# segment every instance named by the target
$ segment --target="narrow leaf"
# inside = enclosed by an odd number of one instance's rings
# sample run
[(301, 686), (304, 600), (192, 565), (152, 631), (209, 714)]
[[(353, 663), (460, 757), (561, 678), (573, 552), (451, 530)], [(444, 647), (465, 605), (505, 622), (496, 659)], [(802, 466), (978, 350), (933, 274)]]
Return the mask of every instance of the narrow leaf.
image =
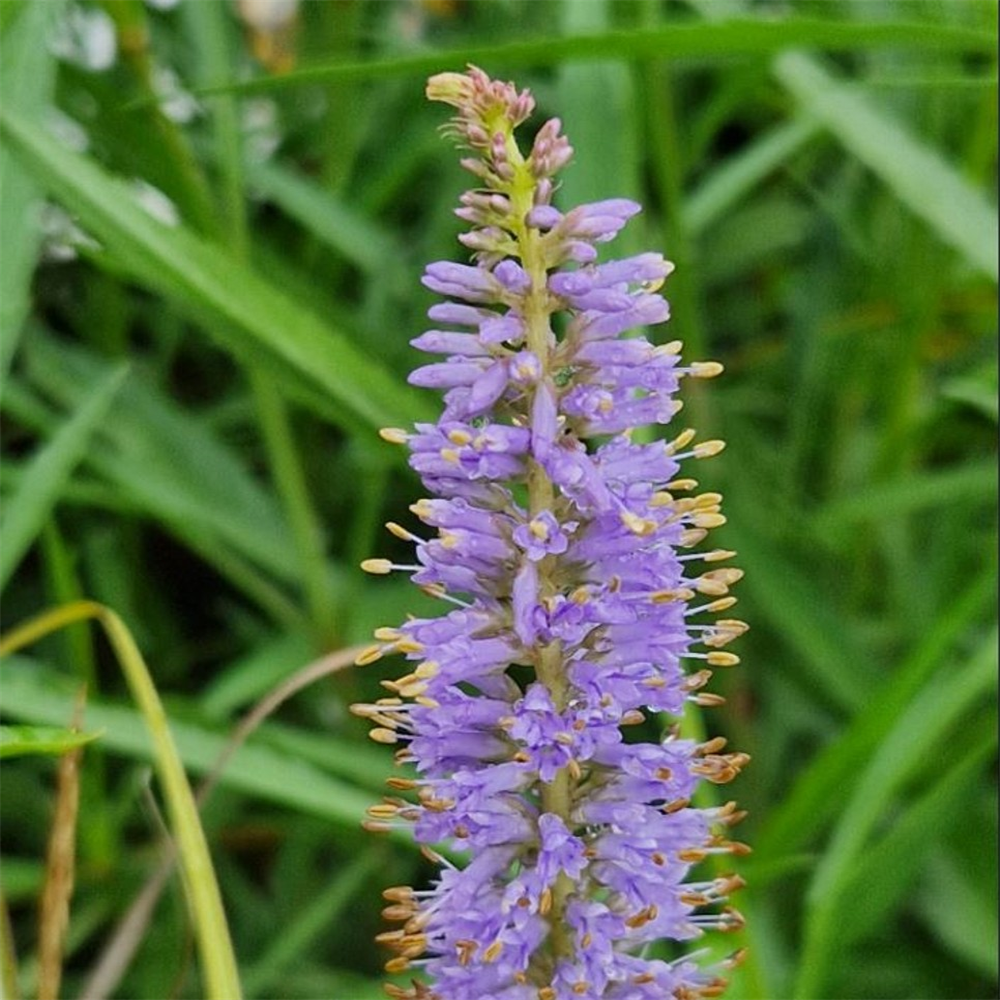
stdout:
[(28, 755), (60, 755), (91, 742), (101, 737), (104, 731), (88, 732), (54, 727), (19, 725), (0, 725), (0, 758)]
[[(39, 219), (43, 194), (32, 171), (17, 161), (10, 149), (0, 146), (0, 216), (3, 220), (4, 248), (0, 256), (0, 379), (7, 372), (21, 329), (30, 309), (30, 284), (42, 235)], [(54, 90), (56, 60), (47, 43), (48, 29), (61, 12), (62, 1), (26, 4), (14, 23), (5, 25), (0, 52), (0, 89), (5, 105), (30, 118), (36, 118), (44, 113)], [(3, 8), (14, 8), (13, 4), (3, 4)]]
[(859, 857), (886, 805), (907, 777), (934, 752), (951, 727), (978, 702), (989, 697), (996, 684), (997, 653), (995, 632), (984, 642), (966, 664), (957, 670), (950, 665), (923, 688), (894, 724), (855, 783), (827, 849), (818, 866), (808, 892), (809, 910), (800, 970), (795, 996), (804, 999), (819, 994), (841, 941), (837, 929), (854, 904), (845, 891)]
[[(996, 280), (998, 276), (997, 209), (936, 151), (909, 133), (901, 123), (882, 110), (855, 88), (846, 86), (812, 58), (802, 53), (791, 52), (780, 55), (773, 66), (776, 76), (792, 92), (806, 110), (823, 123), (851, 153), (878, 175), (904, 204), (931, 226), (940, 238), (963, 254), (970, 263)], [(943, 26), (927, 26), (929, 30), (943, 30)]]
[(462, 70), (468, 62), (491, 66), (546, 65), (568, 60), (700, 58), (773, 53), (784, 48), (799, 46), (834, 50), (891, 47), (912, 47), (951, 51), (992, 52), (996, 43), (994, 35), (958, 27), (897, 22), (874, 23), (790, 18), (783, 20), (748, 18), (709, 23), (677, 23), (657, 29), (619, 30), (561, 38), (546, 38), (492, 45), (479, 45), (400, 58), (331, 64), (305, 68), (286, 74), (237, 83), (228, 83), (204, 89), (199, 93), (261, 93), (292, 86), (337, 81), (353, 81), (403, 75), (422, 75), (448, 68)]
[[(372, 793), (335, 778), (304, 761), (261, 745), (260, 735), (266, 738), (267, 723), (257, 738), (240, 748), (230, 759), (220, 777), (220, 785), (237, 789), (257, 798), (331, 821), (356, 831), (372, 801)], [(58, 678), (20, 657), (4, 665), (4, 710), (10, 716), (38, 724), (53, 723), (65, 718), (67, 707), (72, 705), (72, 693)], [(145, 762), (152, 758), (152, 745), (136, 710), (92, 699), (88, 702), (87, 721), (104, 729), (102, 747)], [(196, 774), (210, 773), (228, 741), (226, 736), (191, 723), (172, 721), (171, 728), (183, 765)], [(345, 770), (350, 768), (349, 747), (344, 743), (338, 757)], [(331, 744), (331, 756), (337, 755), (337, 741)], [(406, 834), (400, 834), (402, 842), (413, 843)]]
[(49, 193), (62, 202), (96, 238), (104, 242), (123, 266), (147, 287), (172, 298), (198, 318), (223, 346), (242, 360), (267, 359), (290, 370), (312, 388), (326, 393), (340, 408), (343, 421), (351, 427), (407, 423), (430, 413), (429, 403), (355, 347), (342, 332), (332, 329), (218, 244), (207, 241), (181, 226), (172, 227), (155, 220), (138, 204), (130, 190), (88, 158), (67, 149), (33, 123), (5, 110), (0, 111), (0, 133)]
[[(284, 581), (296, 581), (297, 564), (293, 556), (288, 530), (272, 497), (253, 479), (241, 460), (198, 419), (189, 414), (138, 373), (126, 383), (110, 410), (112, 417), (102, 428), (98, 443), (88, 452), (87, 461), (123, 495), (186, 538), (197, 531), (219, 540)], [(97, 356), (55, 341), (38, 333), (27, 342), (24, 350), (28, 377), (48, 395), (69, 408), (78, 405), (82, 387), (106, 377), (107, 363)]]
[(5, 584), (49, 516), (74, 468), (83, 457), (93, 432), (105, 416), (127, 370), (123, 365), (107, 373), (89, 393), (84, 396), (77, 410), (33, 459), (22, 479), (17, 493), (5, 505), (4, 517), (0, 525), (0, 588)]
[[(240, 1000), (241, 989), (226, 918), (210, 854), (193, 796), (160, 698), (147, 666), (130, 632), (120, 618), (108, 608), (95, 602), (79, 601), (49, 611), (8, 632), (0, 641), (0, 656), (9, 654), (61, 628), (79, 621), (95, 619), (102, 625), (141, 715), (152, 750), (151, 756), (163, 789), (172, 834), (176, 841), (201, 959), (206, 995), (212, 1000)], [(5, 702), (8, 692), (9, 664), (5, 670)]]

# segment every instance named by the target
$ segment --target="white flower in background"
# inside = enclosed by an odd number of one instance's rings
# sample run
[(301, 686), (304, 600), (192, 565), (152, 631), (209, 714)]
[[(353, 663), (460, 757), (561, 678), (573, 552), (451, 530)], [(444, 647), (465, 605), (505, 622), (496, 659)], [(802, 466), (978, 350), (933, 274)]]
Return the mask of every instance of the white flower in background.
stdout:
[(113, 21), (105, 11), (97, 7), (86, 7), (71, 5), (56, 22), (49, 41), (50, 51), (58, 58), (91, 72), (99, 72), (107, 69), (114, 64), (117, 54), (116, 36)]

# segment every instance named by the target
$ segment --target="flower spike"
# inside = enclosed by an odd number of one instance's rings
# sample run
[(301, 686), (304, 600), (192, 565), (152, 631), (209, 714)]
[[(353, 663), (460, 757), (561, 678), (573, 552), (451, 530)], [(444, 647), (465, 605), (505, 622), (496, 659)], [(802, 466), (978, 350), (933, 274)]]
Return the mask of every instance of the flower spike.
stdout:
[[(736, 666), (739, 657), (721, 648), (747, 631), (744, 621), (711, 617), (730, 609), (741, 570), (724, 565), (735, 552), (696, 548), (724, 519), (719, 493), (696, 493), (697, 481), (680, 475), (683, 464), (719, 453), (723, 441), (697, 441), (694, 430), (672, 430), (667, 439), (636, 443), (633, 428), (671, 424), (681, 406), (675, 395), (682, 377), (713, 378), (723, 370), (715, 361), (681, 365), (679, 341), (657, 346), (627, 332), (669, 319), (661, 289), (674, 267), (657, 252), (599, 263), (598, 246), (613, 239), (641, 207), (622, 198), (562, 210), (552, 204), (555, 176), (573, 154), (556, 118), (541, 125), (526, 156), (515, 132), (534, 110), (532, 95), (471, 68), (430, 78), (426, 95), (456, 109), (448, 131), (474, 154), (461, 162), (477, 177), (477, 189), (462, 197), (458, 215), (472, 227), (460, 241), (474, 252), (474, 264), (439, 262), (426, 267), (424, 285), (447, 298), (428, 313), (436, 326), (412, 342), (434, 358), (411, 374), (411, 383), (443, 392), (444, 409), (438, 423), (382, 430), (386, 442), (404, 444), (429, 496), (410, 507), (423, 530), (390, 522), (387, 530), (416, 550), (403, 565), (378, 557), (362, 563), (369, 573), (407, 572), (418, 588), (453, 605), (446, 614), (378, 630), (360, 664), (399, 652), (412, 662), (406, 675), (383, 683), (391, 695), (353, 708), (410, 773), (389, 780), (391, 794), (369, 810), (366, 828), (380, 832), (406, 826), (440, 870), (429, 889), (386, 889), (386, 919), (400, 926), (378, 936), (393, 953), (386, 971), (412, 976), (410, 986), (386, 986), (396, 1000), (693, 1000), (719, 996), (738, 953), (716, 966), (701, 967), (696, 953), (670, 961), (648, 957), (652, 941), (690, 941), (710, 930), (737, 931), (743, 920), (727, 901), (742, 879), (692, 868), (714, 855), (747, 853), (725, 834), (742, 816), (733, 802), (716, 809), (692, 804), (699, 784), (730, 782), (749, 759), (717, 739), (695, 744), (672, 726), (665, 738), (625, 743), (626, 726), (653, 732), (655, 712), (674, 716), (724, 701), (706, 689), (714, 669)], [(444, 843), (468, 861), (457, 867), (430, 847)]]

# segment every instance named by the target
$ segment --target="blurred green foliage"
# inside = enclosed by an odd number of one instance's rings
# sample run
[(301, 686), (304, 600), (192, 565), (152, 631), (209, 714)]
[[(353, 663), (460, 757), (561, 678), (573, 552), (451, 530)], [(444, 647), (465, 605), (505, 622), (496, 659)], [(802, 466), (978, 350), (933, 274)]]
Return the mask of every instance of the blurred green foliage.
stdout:
[[(703, 720), (755, 759), (732, 792), (751, 813), (740, 833), (756, 850), (741, 866), (746, 933), (712, 947), (750, 946), (730, 992), (733, 998), (990, 998), (997, 990), (995, 514), (996, 510), (996, 0), (687, 0), (332, 0), (300, 4), (294, 23), (266, 31), (240, 18), (250, 7), (214, 0), (2, 2), (1, 275), (3, 626), (82, 595), (114, 607), (142, 645), (190, 772), (205, 774), (243, 711), (301, 666), (429, 604), (406, 584), (362, 575), (359, 559), (394, 551), (381, 523), (407, 520), (421, 487), (374, 429), (433, 416), (436, 401), (404, 382), (431, 297), (418, 282), (426, 261), (463, 258), (451, 209), (467, 182), (422, 93), (425, 74), (475, 61), (535, 92), (542, 115), (559, 115), (577, 151), (559, 199), (637, 198), (646, 206), (615, 250), (661, 249), (679, 265), (668, 286), (674, 320), (654, 335), (684, 340), (688, 357), (723, 360), (727, 376), (687, 394), (686, 418), (730, 447), (703, 470), (702, 485), (725, 492), (728, 521), (717, 541), (741, 552), (744, 667), (716, 680), (729, 702)], [(405, 841), (371, 838), (358, 825), (391, 765), (345, 708), (399, 667), (382, 663), (340, 672), (284, 705), (232, 760), (204, 814), (248, 997), (378, 997), (381, 886), (426, 878), (425, 862)], [(3, 718), (12, 725), (66, 728), (80, 680), (89, 686), (85, 729), (103, 733), (84, 753), (77, 882), (68, 941), (66, 996), (199, 996), (189, 921), (175, 882), (159, 903), (135, 959), (110, 987), (85, 986), (120, 917), (157, 868), (160, 821), (147, 787), (150, 749), (106, 646), (78, 625), (2, 665)], [(54, 773), (52, 758), (30, 753), (2, 764), (3, 881), (27, 996), (35, 990), (34, 925)]]

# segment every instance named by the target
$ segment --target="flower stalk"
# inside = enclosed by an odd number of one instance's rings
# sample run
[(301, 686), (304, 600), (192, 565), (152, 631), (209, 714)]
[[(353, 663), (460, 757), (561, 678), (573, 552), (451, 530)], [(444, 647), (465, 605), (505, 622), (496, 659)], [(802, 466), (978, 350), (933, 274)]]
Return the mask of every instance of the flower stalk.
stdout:
[[(714, 361), (681, 365), (679, 342), (658, 346), (625, 332), (667, 320), (669, 309), (658, 291), (673, 267), (655, 252), (600, 264), (597, 246), (614, 238), (640, 206), (618, 198), (562, 212), (552, 204), (556, 175), (573, 154), (556, 118), (542, 124), (525, 156), (514, 134), (535, 107), (530, 95), (473, 68), (430, 78), (427, 95), (457, 109), (448, 130), (474, 154), (461, 162), (478, 180), (456, 213), (472, 227), (460, 239), (474, 253), (475, 265), (430, 264), (423, 283), (449, 300), (430, 309), (433, 328), (412, 343), (445, 359), (417, 368), (410, 382), (445, 391), (440, 422), (381, 432), (385, 440), (410, 447), (410, 461), (431, 495), (410, 508), (432, 537), (393, 523), (388, 530), (416, 547), (413, 565), (372, 558), (362, 565), (371, 572), (407, 571), (419, 587), (453, 606), (447, 614), (379, 630), (359, 663), (401, 652), (417, 666), (387, 686), (392, 696), (353, 709), (373, 723), (372, 739), (397, 746), (396, 760), (414, 776), (389, 779), (395, 794), (371, 809), (367, 827), (380, 831), (405, 822), (442, 871), (432, 887), (387, 889), (386, 917), (402, 926), (379, 937), (395, 954), (386, 970), (416, 974), (409, 987), (388, 984), (390, 997), (435, 1000), (694, 1000), (721, 994), (724, 968), (703, 968), (688, 954), (669, 960), (649, 957), (653, 942), (694, 940), (708, 929), (733, 930), (741, 919), (727, 902), (740, 877), (688, 877), (708, 855), (746, 853), (726, 832), (743, 816), (733, 804), (701, 810), (690, 803), (699, 781), (728, 782), (749, 758), (723, 751), (725, 740), (684, 741), (675, 722), (664, 739), (629, 743), (625, 731), (652, 733), (657, 712), (681, 719), (688, 703), (711, 707), (723, 699), (704, 690), (714, 668), (736, 665), (738, 657), (722, 648), (747, 629), (739, 619), (713, 619), (736, 603), (728, 590), (743, 574), (724, 563), (736, 553), (695, 549), (723, 518), (718, 493), (691, 494), (698, 482), (680, 474), (681, 463), (718, 454), (722, 441), (695, 442), (692, 429), (643, 445), (630, 439), (636, 426), (669, 424), (681, 408), (675, 394), (682, 378), (712, 378), (722, 370)], [(469, 855), (464, 868), (454, 867), (432, 848), (442, 842)], [(552, 316), (566, 317), (557, 337)]]

